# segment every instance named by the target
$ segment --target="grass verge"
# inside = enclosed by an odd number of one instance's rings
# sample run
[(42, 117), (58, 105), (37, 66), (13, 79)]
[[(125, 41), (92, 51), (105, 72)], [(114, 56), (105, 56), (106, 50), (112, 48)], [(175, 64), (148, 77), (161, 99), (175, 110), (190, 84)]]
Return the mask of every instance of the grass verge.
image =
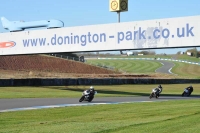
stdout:
[[(50, 86), (52, 87), (0, 87), (0, 99), (5, 98), (61, 98), (70, 97), (74, 98), (76, 97), (80, 97), (83, 91), (84, 90), (89, 88), (89, 86), (54, 86), (56, 87)], [(144, 85), (136, 84), (134, 85), (122, 85), (94, 86), (98, 93), (95, 97), (117, 97), (136, 96), (148, 96), (153, 88), (157, 87), (157, 84), (146, 84)], [(163, 90), (162, 95), (166, 95), (165, 96), (169, 95), (173, 96), (177, 95), (180, 96), (183, 91), (185, 87), (189, 86), (191, 84), (162, 84), (163, 88)], [(192, 84), (194, 88), (194, 92), (191, 94), (194, 96), (196, 95), (200, 95), (200, 84)]]
[(84, 132), (85, 133), (134, 133), (132, 132), (141, 133), (161, 133), (169, 133), (173, 132), (180, 133), (198, 133), (200, 129), (200, 120), (197, 118), (200, 118), (200, 109), (199, 100), (182, 100), (178, 101), (159, 102), (151, 103), (133, 103), (129, 104), (109, 105), (81, 106), (83, 107), (71, 107), (50, 109), (34, 110), (14, 112), (0, 113), (0, 133), (39, 133), (53, 133), (57, 132), (76, 133)]

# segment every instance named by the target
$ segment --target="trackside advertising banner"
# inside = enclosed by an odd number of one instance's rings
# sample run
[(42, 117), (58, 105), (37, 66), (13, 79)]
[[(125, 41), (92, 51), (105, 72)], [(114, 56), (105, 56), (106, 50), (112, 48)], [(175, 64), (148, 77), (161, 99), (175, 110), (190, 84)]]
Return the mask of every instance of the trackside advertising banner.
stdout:
[(175, 18), (152, 20), (120, 23), (98, 25), (71, 27), (52, 29), (25, 31), (16, 32), (0, 33), (0, 55), (27, 54), (40, 53), (63, 52), (80, 52), (84, 51), (121, 50), (128, 50), (152, 48), (162, 48), (177, 47), (196, 46), (200, 46), (200, 16), (193, 16), (189, 17)]

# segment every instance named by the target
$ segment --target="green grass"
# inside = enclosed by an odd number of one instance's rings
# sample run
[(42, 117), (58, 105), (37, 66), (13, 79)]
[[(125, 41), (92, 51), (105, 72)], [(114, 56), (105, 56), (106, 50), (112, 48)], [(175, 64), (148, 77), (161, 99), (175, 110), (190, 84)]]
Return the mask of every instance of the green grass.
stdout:
[(79, 132), (88, 133), (150, 133), (170, 133), (174, 132), (179, 133), (199, 133), (200, 127), (200, 109), (199, 100), (182, 100), (178, 101), (159, 102), (153, 103), (133, 103), (129, 104), (109, 105), (81, 106), (83, 107), (71, 107), (50, 109), (34, 110), (13, 112), (1, 113), (0, 116), (0, 132), (3, 133), (55, 133), (81, 133)]
[[(142, 60), (88, 60), (87, 63), (96, 65), (100, 64), (102, 66), (110, 66), (115, 68), (115, 70), (135, 74), (155, 74), (155, 70), (161, 67), (162, 66), (161, 63), (157, 62), (153, 60), (152, 61)], [(199, 79), (200, 77), (200, 66), (198, 65), (189, 64), (180, 62), (171, 62), (175, 64), (175, 68), (174, 66), (171, 71), (175, 74), (177, 74), (176, 78), (190, 78)]]
[(194, 62), (200, 62), (200, 58), (193, 57), (186, 55), (177, 55), (177, 58), (181, 60), (189, 61)]
[[(199, 100), (176, 100), (178, 101), (173, 101), (150, 103), (136, 103), (112, 105), (98, 105), (92, 106), (70, 107), (23, 111), (0, 113), (0, 133), (51, 133), (59, 132), (76, 133), (84, 132), (85, 133), (130, 133), (134, 132), (141, 133), (145, 132), (152, 133), (167, 133), (171, 132), (184, 133), (198, 133), (200, 129), (200, 109)], [(79, 98), (81, 96), (81, 92), (90, 86), (58, 86), (56, 87), (0, 87), (0, 98), (33, 98), (44, 97), (42, 98), (51, 97), (75, 97)], [(158, 85), (151, 85), (147, 84), (145, 85), (123, 85), (101, 86), (94, 86), (98, 93), (97, 97), (141, 96), (148, 96), (153, 88)], [(185, 87), (190, 84), (162, 84), (163, 88), (164, 88), (161, 96), (171, 96), (180, 95)], [(194, 89), (193, 96), (200, 96), (200, 84), (193, 84)]]
[(196, 62), (200, 62), (200, 58), (192, 57), (185, 54), (183, 55), (179, 55), (174, 54), (170, 55), (150, 55), (136, 56), (122, 56), (118, 55), (114, 56), (109, 56), (106, 58), (155, 58), (170, 59), (175, 58), (175, 59), (187, 61)]
[(116, 70), (120, 70), (131, 73), (155, 73), (155, 70), (162, 66), (161, 63), (153, 61), (149, 61), (135, 60), (89, 60), (86, 62), (90, 64), (94, 64), (96, 65), (101, 64), (103, 67), (103, 65), (108, 66), (114, 67)]
[(118, 55), (114, 56), (109, 56), (105, 58), (162, 58), (171, 59), (173, 55), (147, 55), (137, 56), (131, 55), (133, 56), (125, 56)]
[[(89, 88), (89, 86), (57, 86), (55, 87), (0, 87), (0, 99), (5, 98), (64, 98), (68, 97), (75, 98), (79, 98), (84, 90)], [(157, 87), (157, 84), (153, 85), (152, 84), (140, 85), (136, 84), (134, 85), (120, 85), (98, 86), (94, 86), (98, 93), (95, 97), (118, 97), (137, 96), (148, 96), (153, 88)], [(184, 88), (190, 85), (191, 84), (162, 84), (163, 88), (162, 96), (163, 95), (176, 95), (180, 96), (180, 95), (183, 91)], [(191, 94), (194, 95), (200, 95), (200, 84), (193, 84), (194, 90), (195, 91)]]
[(183, 77), (191, 78), (200, 79), (200, 66), (196, 65), (183, 63), (177, 62), (172, 62), (175, 64), (175, 68), (174, 66), (171, 71), (176, 74)]

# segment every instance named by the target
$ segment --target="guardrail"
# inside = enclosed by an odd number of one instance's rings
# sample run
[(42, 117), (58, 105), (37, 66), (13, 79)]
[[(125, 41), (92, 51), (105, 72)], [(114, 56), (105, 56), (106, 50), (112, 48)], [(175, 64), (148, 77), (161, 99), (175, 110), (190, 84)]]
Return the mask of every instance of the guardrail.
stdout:
[(0, 82), (0, 87), (4, 87), (23, 86), (59, 86), (78, 85), (114, 85), (133, 84), (184, 84), (199, 83), (200, 81), (200, 79), (156, 79), (130, 78), (107, 78), (67, 78), (61, 79), (57, 78), (49, 79), (41, 79), (37, 78), (39, 79), (1, 79)]
[(103, 68), (111, 70), (114, 70), (115, 68), (115, 67), (104, 65), (106, 64), (97, 63), (99, 64), (92, 63), (88, 63), (91, 65)]
[(85, 62), (86, 61), (83, 56), (78, 58), (74, 57), (67, 56), (58, 54), (48, 54), (48, 55), (56, 57), (65, 59), (70, 60), (82, 62)]
[[(63, 55), (57, 54), (48, 54), (48, 55), (56, 57), (65, 59), (70, 60), (77, 61), (85, 63), (87, 60), (85, 60), (83, 56), (83, 58), (77, 58)], [(115, 68), (116, 67), (107, 66), (103, 64), (103, 65), (99, 63), (97, 64), (90, 63), (90, 65), (91, 65), (103, 68), (111, 70), (114, 70)], [(118, 70), (122, 72), (124, 71)]]

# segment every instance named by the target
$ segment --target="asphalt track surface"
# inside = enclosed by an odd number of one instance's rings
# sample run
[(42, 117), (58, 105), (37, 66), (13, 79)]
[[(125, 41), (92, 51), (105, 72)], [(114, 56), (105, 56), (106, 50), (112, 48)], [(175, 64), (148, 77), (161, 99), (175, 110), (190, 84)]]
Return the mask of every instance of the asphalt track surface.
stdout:
[(80, 103), (79, 100), (79, 98), (33, 98), (13, 99), (0, 99), (0, 112), (18, 111), (21, 110), (30, 110), (34, 109), (51, 108), (60, 107), (75, 106), (93, 105), (102, 104), (116, 104), (125, 103), (144, 102), (157, 102), (161, 101), (178, 100), (179, 100), (200, 99), (200, 96), (183, 97), (179, 96), (161, 96), (157, 99), (155, 98), (149, 99), (149, 97), (147, 96), (137, 96), (139, 97), (133, 96), (135, 97), (112, 97), (94, 98), (92, 102), (90, 102), (84, 101)]
[(171, 69), (175, 66), (174, 63), (167, 61), (157, 61), (160, 62), (163, 66), (157, 69), (156, 72), (162, 73), (173, 74), (171, 71)]
[[(184, 100), (195, 99), (200, 99), (200, 96), (187, 97), (175, 96), (162, 96), (157, 99), (153, 98), (151, 99), (150, 100), (148, 96), (141, 96), (137, 97), (114, 97), (94, 98), (94, 100), (90, 103), (85, 101), (80, 103), (79, 100), (79, 98), (33, 98), (13, 99), (0, 99), (0, 112), (7, 112), (11, 111), (28, 110), (34, 109), (51, 108), (58, 107), (77, 106), (87, 105), (106, 104), (117, 104), (124, 103), (143, 102), (156, 102), (160, 101), (179, 100)], [(159, 61), (163, 66), (157, 69), (156, 72), (163, 73), (173, 74), (170, 70), (172, 69), (174, 65), (172, 62), (166, 61)]]

